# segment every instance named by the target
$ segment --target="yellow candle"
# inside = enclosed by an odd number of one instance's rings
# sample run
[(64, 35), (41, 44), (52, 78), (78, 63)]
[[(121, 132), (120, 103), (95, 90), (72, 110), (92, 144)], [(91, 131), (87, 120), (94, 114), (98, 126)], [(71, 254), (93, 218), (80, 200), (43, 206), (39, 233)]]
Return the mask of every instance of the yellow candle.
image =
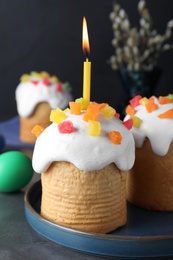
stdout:
[(85, 110), (90, 102), (90, 93), (91, 75), (91, 63), (88, 58), (88, 57), (90, 50), (88, 35), (87, 25), (85, 17), (83, 19), (83, 42), (82, 40), (83, 46), (83, 50), (86, 55), (86, 61), (84, 62), (83, 71), (83, 96), (84, 102), (83, 106)]

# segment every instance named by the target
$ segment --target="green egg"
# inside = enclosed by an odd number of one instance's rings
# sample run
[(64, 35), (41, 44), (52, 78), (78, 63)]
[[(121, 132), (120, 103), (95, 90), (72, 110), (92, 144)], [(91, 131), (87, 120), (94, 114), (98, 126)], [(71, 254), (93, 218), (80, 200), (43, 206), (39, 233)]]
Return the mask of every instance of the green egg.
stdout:
[(33, 175), (33, 171), (31, 159), (24, 154), (20, 152), (16, 151), (9, 151), (0, 155), (0, 192), (12, 192), (20, 190), (22, 188), (29, 183)]

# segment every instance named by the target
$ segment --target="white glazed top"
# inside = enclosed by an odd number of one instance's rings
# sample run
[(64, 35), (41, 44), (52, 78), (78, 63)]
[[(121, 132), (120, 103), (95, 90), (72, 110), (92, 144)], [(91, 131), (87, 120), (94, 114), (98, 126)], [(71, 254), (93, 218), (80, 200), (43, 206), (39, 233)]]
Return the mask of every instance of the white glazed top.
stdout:
[[(69, 120), (73, 123), (75, 131), (69, 134), (63, 134), (59, 133), (58, 127), (56, 123), (53, 123), (43, 131), (41, 135), (37, 138), (34, 150), (33, 157), (33, 167), (36, 172), (41, 173), (45, 171), (53, 161), (67, 161), (72, 163), (81, 170), (90, 171), (94, 170), (98, 170), (104, 167), (113, 162), (116, 164), (119, 169), (125, 171), (130, 169), (134, 165), (135, 149), (134, 140), (132, 135), (129, 130), (125, 128), (120, 120), (114, 117), (111, 119), (106, 119), (100, 114), (98, 120), (101, 124), (101, 132), (99, 136), (92, 136), (88, 135), (87, 130), (88, 123), (83, 120), (83, 113), (79, 115), (74, 115), (67, 111), (67, 118), (63, 121)], [(119, 131), (122, 136), (122, 140), (121, 144), (113, 144), (108, 137), (108, 133), (114, 130)]]
[[(155, 153), (160, 156), (165, 156), (169, 149), (169, 147), (173, 139), (173, 118), (159, 118), (158, 115), (163, 113), (172, 108), (173, 108), (173, 104), (172, 102), (168, 104), (161, 105), (156, 97), (154, 97), (155, 103), (158, 107), (157, 109), (150, 113), (147, 112), (145, 106), (141, 105), (140, 105), (134, 108), (137, 112), (136, 111), (135, 116), (139, 117), (142, 121), (139, 128), (132, 127), (132, 129), (130, 130), (134, 137), (136, 147), (138, 148), (142, 147), (143, 144), (146, 138), (147, 137), (150, 141), (154, 153)], [(124, 120), (125, 120), (129, 119), (130, 115), (127, 115)]]
[[(28, 80), (22, 81), (20, 83), (17, 87), (15, 92), (16, 98), (17, 108), (18, 114), (22, 117), (27, 117), (31, 115), (35, 108), (38, 103), (44, 102), (48, 102), (51, 108), (54, 109), (58, 107), (62, 109), (63, 109), (67, 106), (69, 101), (72, 100), (72, 96), (70, 92), (66, 87), (65, 84), (61, 83), (56, 77), (55, 83), (53, 79), (48, 73), (48, 77), (41, 77), (39, 72), (34, 74), (32, 75), (33, 74), (28, 75)], [(47, 87), (44, 83), (45, 78), (49, 82)]]

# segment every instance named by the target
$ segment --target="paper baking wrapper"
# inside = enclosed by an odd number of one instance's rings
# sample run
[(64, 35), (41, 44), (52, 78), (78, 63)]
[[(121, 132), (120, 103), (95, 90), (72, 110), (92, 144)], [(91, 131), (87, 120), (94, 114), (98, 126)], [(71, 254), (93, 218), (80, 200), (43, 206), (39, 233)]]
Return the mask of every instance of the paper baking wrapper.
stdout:
[(44, 102), (43, 103), (39, 103), (32, 114), (32, 115), (26, 118), (22, 117), (20, 117), (20, 140), (25, 143), (35, 144), (36, 139), (35, 135), (31, 133), (31, 131), (36, 124), (40, 125), (46, 128), (46, 127), (50, 125), (50, 115), (51, 109), (48, 103)]
[(41, 215), (47, 219), (53, 222), (75, 229), (88, 232), (108, 233), (120, 226), (126, 224), (127, 217), (126, 206), (126, 196), (125, 192), (126, 182), (126, 172), (121, 172), (113, 163), (100, 170), (88, 172), (82, 171), (77, 168), (72, 164), (68, 162), (53, 162), (46, 172), (42, 173), (41, 177), (42, 187)]
[(127, 178), (127, 200), (136, 205), (147, 209), (165, 211), (173, 211), (173, 143), (171, 143), (168, 153), (162, 157), (155, 154), (152, 150), (150, 142), (147, 138), (142, 148), (136, 148), (136, 158), (134, 166), (131, 171), (129, 171)]

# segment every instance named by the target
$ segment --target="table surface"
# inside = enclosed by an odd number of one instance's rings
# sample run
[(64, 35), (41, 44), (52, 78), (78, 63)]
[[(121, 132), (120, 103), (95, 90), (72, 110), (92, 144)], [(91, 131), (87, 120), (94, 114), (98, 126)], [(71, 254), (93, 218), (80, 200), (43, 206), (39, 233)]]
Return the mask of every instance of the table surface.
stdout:
[(48, 260), (46, 259), (52, 260), (57, 259), (59, 260), (74, 259), (92, 260), (101, 259), (97, 257), (85, 254), (66, 248), (51, 241), (42, 236), (32, 229), (28, 223), (25, 217), (24, 206), (24, 191), (12, 193), (0, 193), (0, 260), (21, 260), (25, 259), (33, 260), (37, 259)]

